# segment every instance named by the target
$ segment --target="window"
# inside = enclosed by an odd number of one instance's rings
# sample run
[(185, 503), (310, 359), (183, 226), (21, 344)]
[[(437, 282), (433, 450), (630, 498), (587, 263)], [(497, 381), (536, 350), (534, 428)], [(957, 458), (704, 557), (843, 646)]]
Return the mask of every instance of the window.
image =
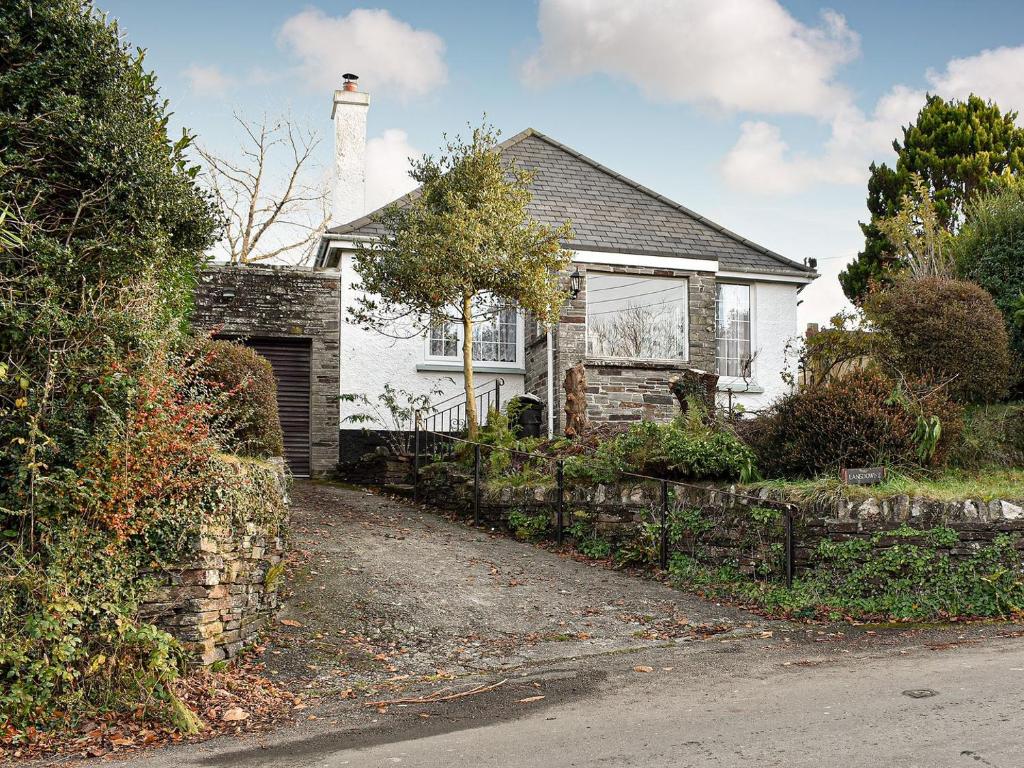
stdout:
[[(506, 363), (517, 363), (518, 347), (518, 329), (519, 321), (517, 309), (511, 308), (497, 311), (493, 316), (475, 322), (473, 334), (473, 360), (481, 362)], [(460, 323), (448, 322), (435, 324), (430, 327), (428, 335), (428, 355), (433, 358), (461, 358), (462, 334), (462, 327)]]
[(717, 371), (720, 376), (747, 377), (751, 376), (751, 326), (750, 285), (718, 283), (717, 288), (717, 319), (716, 342)]
[(595, 357), (658, 360), (686, 360), (688, 356), (688, 318), (687, 313), (688, 281), (684, 278), (658, 278), (624, 274), (587, 273), (586, 290), (587, 312), (587, 355)]

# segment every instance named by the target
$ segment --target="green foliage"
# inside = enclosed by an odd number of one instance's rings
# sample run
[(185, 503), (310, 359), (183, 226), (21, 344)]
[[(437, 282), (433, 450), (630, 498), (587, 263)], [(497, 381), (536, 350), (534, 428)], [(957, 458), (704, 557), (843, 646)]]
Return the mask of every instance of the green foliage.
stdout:
[(283, 435), (278, 414), (274, 373), (269, 362), (255, 351), (240, 343), (218, 340), (205, 340), (196, 347), (199, 358), (199, 376), (210, 388), (217, 403), (215, 420), (220, 445), (238, 454), (260, 458), (283, 456)]
[(397, 316), (421, 325), (456, 323), (463, 328), (463, 355), (469, 435), (474, 439), (477, 431), (476, 403), (473, 395), (472, 348), (474, 323), (509, 306), (518, 307), (549, 323), (555, 320), (565, 296), (558, 274), (569, 265), (569, 254), (560, 244), (572, 238), (569, 223), (554, 228), (534, 221), (528, 212), (532, 172), (503, 161), (497, 147), (498, 133), (486, 124), (473, 130), (469, 139), (448, 140), (441, 156), (414, 160), (410, 176), (421, 185), (417, 193), (400, 205), (389, 206), (376, 218), (384, 232), (378, 240), (357, 252), (354, 265), (365, 291), (350, 310), (354, 322), (390, 332)]
[(425, 393), (413, 393), (403, 389), (397, 389), (387, 381), (383, 386), (383, 390), (374, 400), (362, 393), (344, 393), (339, 396), (339, 402), (349, 403), (361, 406), (367, 410), (345, 416), (343, 422), (363, 425), (366, 430), (372, 425), (377, 429), (383, 430), (383, 435), (393, 454), (397, 456), (408, 454), (407, 432), (415, 427), (416, 411), (425, 411), (429, 409), (434, 398), (444, 393), (442, 382), (437, 382)]
[(1007, 393), (1010, 364), (1008, 339), (1004, 321), (990, 295), (974, 283), (940, 278), (898, 280), (886, 289), (874, 292), (865, 303), (865, 312), (886, 342), (878, 347), (878, 353), (889, 369), (905, 376), (931, 379), (939, 383), (948, 383), (949, 394), (956, 401), (966, 403), (987, 403), (997, 401)]
[(896, 620), (971, 617), (1007, 618), (1017, 614), (1024, 605), (1024, 562), (1013, 538), (1001, 534), (990, 545), (980, 546), (972, 556), (955, 561), (948, 552), (960, 542), (956, 532), (945, 527), (921, 531), (906, 527), (876, 534), (869, 540), (861, 539), (839, 542), (823, 541), (815, 553), (815, 570), (796, 580), (791, 590), (776, 582), (757, 582), (744, 577), (733, 567), (708, 567), (691, 557), (677, 552), (670, 562), (670, 574), (677, 585), (709, 595), (755, 603), (770, 612), (799, 618)]
[(965, 207), (974, 195), (1004, 172), (1017, 174), (1024, 170), (1024, 130), (1016, 126), (1016, 112), (1002, 112), (998, 106), (972, 94), (966, 101), (947, 100), (931, 95), (912, 124), (904, 127), (902, 139), (892, 143), (898, 157), (895, 166), (871, 164), (867, 204), (872, 219), (860, 225), (865, 237), (865, 247), (858, 257), (839, 277), (844, 291), (852, 301), (859, 301), (867, 295), (872, 281), (884, 281), (892, 270), (898, 271), (905, 266), (898, 251), (877, 224), (897, 214), (906, 196), (913, 191), (913, 174), (919, 175), (934, 203), (938, 224), (950, 231), (956, 231), (963, 220)]
[(182, 710), (168, 686), (180, 667), (176, 644), (138, 616), (138, 604), (147, 586), (143, 573), (176, 557), (203, 515), (222, 508), (225, 472), (215, 457), (222, 447), (209, 429), (217, 414), (184, 354), (181, 332), (204, 251), (214, 243), (218, 224), (187, 160), (190, 135), (172, 139), (167, 135), (168, 109), (140, 53), (131, 49), (114, 26), (79, 0), (10, 0), (0, 8), (0, 211), (6, 212), (0, 225), (0, 526), (0, 721), (16, 728), (49, 726), (113, 708), (174, 716)]
[(528, 510), (517, 509), (510, 510), (507, 523), (514, 536), (521, 541), (536, 541), (544, 538), (551, 526), (550, 516), (547, 511), (537, 512), (532, 512)]
[(991, 294), (1006, 321), (1017, 370), (1015, 383), (1018, 388), (1024, 387), (1020, 372), (1024, 358), (1024, 184), (1011, 178), (1002, 180), (995, 189), (977, 196), (967, 210), (965, 223), (953, 243), (959, 272), (964, 278), (974, 281)]
[(965, 425), (962, 439), (953, 447), (949, 462), (952, 466), (968, 470), (981, 470), (991, 468), (1011, 468), (1024, 466), (1024, 405), (1018, 404), (974, 406), (965, 410)]
[[(944, 462), (950, 447), (956, 443), (962, 430), (961, 409), (946, 396), (941, 388), (911, 383), (903, 384), (901, 398), (894, 400), (895, 382), (874, 368), (850, 371), (817, 387), (783, 398), (763, 416), (742, 425), (744, 437), (756, 453), (758, 465), (768, 477), (809, 477), (836, 472), (843, 467), (888, 465), (898, 467), (920, 466), (923, 455), (930, 454), (926, 465), (939, 466)], [(922, 439), (918, 432), (919, 418), (932, 425), (936, 417), (942, 429), (930, 435), (926, 452), (921, 453)]]
[(666, 425), (643, 420), (630, 427), (628, 431), (600, 444), (593, 455), (569, 457), (565, 460), (564, 476), (572, 481), (605, 483), (617, 481), (625, 471), (675, 479), (736, 479), (742, 477), (753, 478), (756, 474), (754, 454), (731, 430), (721, 425), (707, 425), (701, 418), (681, 416)]
[(612, 543), (597, 531), (594, 516), (583, 514), (577, 516), (576, 520), (568, 529), (568, 533), (573, 542), (575, 549), (589, 559), (602, 560), (611, 556), (613, 549)]

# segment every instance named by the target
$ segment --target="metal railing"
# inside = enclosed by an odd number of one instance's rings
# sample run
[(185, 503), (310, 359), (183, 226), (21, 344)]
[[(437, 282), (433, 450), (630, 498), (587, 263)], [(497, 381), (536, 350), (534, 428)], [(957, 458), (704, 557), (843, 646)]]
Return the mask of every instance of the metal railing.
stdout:
[[(418, 428), (423, 431), (440, 434), (455, 435), (465, 430), (467, 423), (467, 401), (464, 394), (460, 393), (432, 406), (428, 409), (416, 411), (414, 418), (415, 422), (414, 429)], [(502, 403), (501, 397), (504, 380), (498, 377), (492, 383), (475, 394), (478, 418), (480, 426), (488, 425), (491, 410), (500, 410)]]
[[(420, 469), (426, 459), (435, 460), (453, 455), (460, 444), (473, 449), (473, 510), (474, 526), (481, 523), (481, 471), (484, 451), (502, 451), (514, 456), (541, 460), (554, 464), (556, 494), (555, 507), (556, 540), (559, 545), (563, 543), (566, 531), (565, 516), (566, 503), (564, 469), (564, 459), (543, 454), (471, 441), (449, 433), (434, 432), (425, 428), (417, 418), (414, 434), (414, 500), (418, 503), (421, 497), (420, 486)], [(667, 569), (669, 557), (669, 538), (670, 488), (683, 488), (707, 493), (710, 489), (706, 486), (620, 470), (619, 477), (659, 483), (660, 489), (658, 513), (659, 537), (659, 564), (662, 570)], [(794, 520), (799, 508), (791, 503), (772, 500), (728, 490), (728, 495), (735, 499), (744, 499), (759, 507), (777, 510), (783, 514), (784, 572), (787, 589), (792, 587), (795, 564)], [(437, 449), (446, 444), (448, 449)]]

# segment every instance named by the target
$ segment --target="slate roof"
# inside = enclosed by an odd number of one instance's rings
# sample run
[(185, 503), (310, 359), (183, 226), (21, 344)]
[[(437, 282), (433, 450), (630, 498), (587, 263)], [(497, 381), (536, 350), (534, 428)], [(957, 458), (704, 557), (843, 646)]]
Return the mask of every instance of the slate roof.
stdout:
[[(557, 225), (568, 219), (573, 227), (574, 239), (564, 245), (576, 249), (717, 260), (721, 271), (737, 271), (798, 274), (813, 278), (813, 270), (756, 244), (619, 174), (533, 129), (528, 129), (499, 144), (501, 154), (534, 172), (529, 214), (540, 222)], [(374, 236), (380, 234), (380, 227), (373, 222), (372, 213), (350, 223), (327, 230), (333, 236)], [(418, 194), (414, 191), (398, 202)]]

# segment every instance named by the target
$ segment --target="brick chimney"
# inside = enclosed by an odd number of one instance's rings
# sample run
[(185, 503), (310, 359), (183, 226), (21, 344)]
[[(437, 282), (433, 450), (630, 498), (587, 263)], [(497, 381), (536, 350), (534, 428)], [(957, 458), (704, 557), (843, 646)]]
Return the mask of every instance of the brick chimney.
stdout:
[(342, 225), (362, 216), (365, 211), (365, 167), (367, 115), (369, 104), (369, 94), (358, 90), (356, 74), (345, 73), (343, 88), (334, 92), (332, 115), (335, 132), (335, 151), (331, 221), (332, 225)]

